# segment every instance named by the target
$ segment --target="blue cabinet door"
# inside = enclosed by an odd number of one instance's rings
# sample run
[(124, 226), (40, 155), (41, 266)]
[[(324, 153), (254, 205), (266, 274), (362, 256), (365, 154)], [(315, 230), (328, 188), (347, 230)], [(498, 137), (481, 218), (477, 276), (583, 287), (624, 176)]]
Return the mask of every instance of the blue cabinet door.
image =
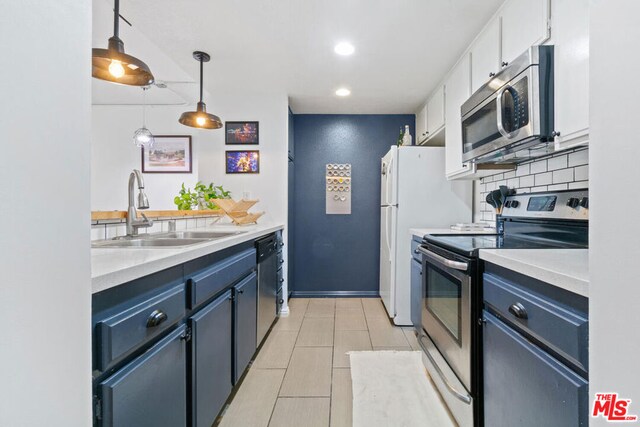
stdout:
[(421, 312), (422, 290), (422, 265), (413, 258), (411, 260), (411, 317), (412, 323), (416, 329), (421, 328)]
[(237, 382), (244, 372), (256, 350), (257, 330), (257, 274), (254, 272), (234, 287), (235, 300), (234, 323), (235, 358), (234, 369), (234, 384)]
[(485, 426), (497, 427), (508, 426), (532, 427), (547, 426), (588, 426), (588, 382), (492, 315), (485, 311), (484, 316), (486, 322), (484, 332), (484, 400)]
[(231, 290), (228, 290), (190, 318), (192, 333), (192, 421), (193, 427), (210, 427), (227, 399), (232, 389), (232, 303)]
[(186, 426), (187, 394), (186, 351), (184, 338), (185, 326), (181, 326), (132, 362), (98, 385), (98, 391), (102, 400), (101, 425), (105, 427), (125, 427), (136, 426), (173, 427)]

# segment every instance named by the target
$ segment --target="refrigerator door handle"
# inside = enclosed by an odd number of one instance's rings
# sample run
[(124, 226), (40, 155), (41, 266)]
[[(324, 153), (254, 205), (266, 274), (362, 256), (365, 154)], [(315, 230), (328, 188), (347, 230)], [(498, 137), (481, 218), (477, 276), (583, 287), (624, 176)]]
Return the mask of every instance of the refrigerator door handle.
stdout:
[(393, 169), (394, 157), (391, 157), (388, 164), (387, 168), (386, 185), (386, 192), (387, 204), (394, 205), (395, 203), (394, 198), (392, 193), (394, 181), (393, 173)]

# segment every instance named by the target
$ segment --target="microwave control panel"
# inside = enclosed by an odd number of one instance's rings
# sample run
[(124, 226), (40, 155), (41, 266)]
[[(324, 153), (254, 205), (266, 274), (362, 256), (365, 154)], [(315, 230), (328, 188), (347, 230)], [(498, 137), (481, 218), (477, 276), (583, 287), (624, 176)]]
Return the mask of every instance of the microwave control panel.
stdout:
[(325, 174), (326, 210), (326, 214), (351, 214), (352, 173), (351, 164), (330, 163), (326, 165)]

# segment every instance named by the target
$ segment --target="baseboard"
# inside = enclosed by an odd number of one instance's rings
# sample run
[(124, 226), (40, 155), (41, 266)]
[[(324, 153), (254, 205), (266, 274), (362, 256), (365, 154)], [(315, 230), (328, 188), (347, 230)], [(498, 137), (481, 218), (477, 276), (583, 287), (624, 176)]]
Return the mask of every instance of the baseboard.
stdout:
[(290, 293), (290, 297), (295, 298), (322, 298), (333, 297), (350, 298), (348, 297), (357, 298), (379, 298), (379, 291), (293, 291)]

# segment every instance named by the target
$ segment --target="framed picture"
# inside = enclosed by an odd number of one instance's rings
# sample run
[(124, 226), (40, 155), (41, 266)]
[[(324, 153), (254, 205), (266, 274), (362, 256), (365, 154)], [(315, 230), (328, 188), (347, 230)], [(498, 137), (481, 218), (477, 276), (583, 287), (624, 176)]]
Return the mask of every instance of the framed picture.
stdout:
[(142, 173), (192, 173), (192, 149), (191, 136), (187, 135), (178, 135), (174, 136), (164, 135), (154, 135), (154, 144), (152, 148), (144, 147), (141, 148), (142, 168)]
[(226, 174), (255, 174), (259, 173), (259, 150), (250, 150), (248, 151), (226, 151)]
[(230, 145), (239, 145), (248, 144), (255, 145), (259, 144), (259, 121), (246, 121), (244, 122), (230, 121), (225, 123), (225, 144)]

